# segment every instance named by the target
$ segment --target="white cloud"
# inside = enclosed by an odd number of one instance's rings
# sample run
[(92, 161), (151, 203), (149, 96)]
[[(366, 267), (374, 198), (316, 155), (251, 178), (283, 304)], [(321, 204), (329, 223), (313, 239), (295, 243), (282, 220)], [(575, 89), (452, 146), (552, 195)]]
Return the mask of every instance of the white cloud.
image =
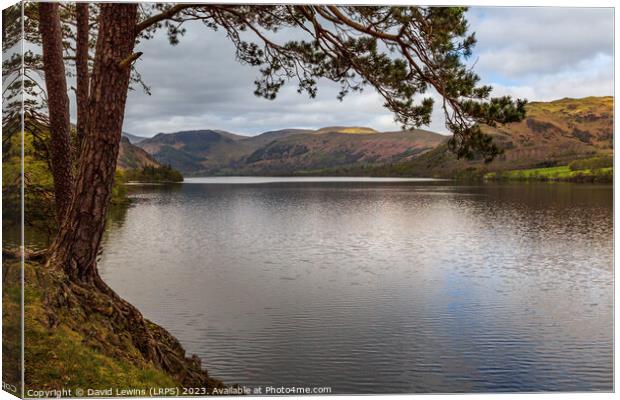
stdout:
[(590, 60), (600, 54), (613, 55), (613, 8), (603, 8), (495, 7), (493, 8), (472, 8), (469, 14), (470, 24), (478, 39), (476, 68), (481, 73), (500, 74), (507, 78), (519, 79), (528, 74), (552, 73), (572, 69), (585, 60)]
[(596, 95), (614, 95), (613, 74), (613, 60), (606, 56), (601, 55), (592, 60), (579, 62), (577, 68), (553, 74), (538, 75), (531, 77), (516, 85), (505, 85), (494, 83), (494, 95), (498, 96), (505, 95), (528, 99), (532, 101), (549, 101), (566, 97), (578, 98)]

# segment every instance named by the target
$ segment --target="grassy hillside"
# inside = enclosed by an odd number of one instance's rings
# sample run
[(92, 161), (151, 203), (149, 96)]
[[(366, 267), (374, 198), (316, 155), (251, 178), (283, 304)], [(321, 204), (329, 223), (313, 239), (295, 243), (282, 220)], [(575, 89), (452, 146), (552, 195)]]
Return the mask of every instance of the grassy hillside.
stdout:
[(314, 169), (360, 165), (368, 163), (382, 163), (408, 160), (433, 148), (445, 140), (444, 136), (422, 130), (380, 133), (370, 128), (358, 127), (328, 127), (317, 130), (289, 129), (267, 132), (254, 137), (247, 137), (210, 130), (161, 134), (141, 142), (139, 145), (161, 163), (166, 163), (188, 175), (260, 174), (267, 175), (297, 173)]
[[(527, 105), (527, 116), (523, 121), (493, 128), (484, 127), (503, 151), (493, 162), (486, 164), (481, 160), (457, 160), (444, 143), (414, 159), (380, 166), (367, 166), (363, 168), (354, 168), (340, 173), (357, 175), (365, 174), (385, 176), (481, 177), (490, 172), (496, 172), (560, 166), (567, 166), (571, 161), (597, 156), (608, 157), (613, 155), (613, 97), (588, 97), (581, 99), (565, 99), (549, 102), (532, 102)], [(332, 170), (323, 173), (332, 174)]]
[(217, 169), (223, 165), (229, 165), (231, 161), (239, 158), (253, 151), (256, 147), (245, 142), (246, 137), (222, 131), (208, 130), (200, 130), (198, 131), (186, 131), (169, 134), (160, 134), (139, 143), (140, 146), (162, 164), (168, 164), (185, 174), (189, 174)]
[(546, 161), (560, 163), (595, 154), (613, 154), (613, 97), (590, 97), (580, 99), (565, 99), (549, 102), (533, 102), (528, 105), (526, 119), (518, 123), (509, 124), (503, 127), (491, 128), (486, 129), (505, 150), (505, 154), (498, 158), (495, 168), (504, 169), (514, 167), (529, 166)]
[(491, 163), (486, 165), (482, 160), (457, 160), (446, 146), (447, 137), (423, 130), (391, 132), (377, 132), (371, 128), (335, 126), (315, 130), (289, 129), (266, 132), (252, 138), (221, 131), (207, 130), (159, 134), (138, 144), (160, 163), (169, 164), (187, 175), (288, 175), (311, 174), (347, 175), (472, 177), (480, 177), (489, 172), (568, 165), (572, 160), (613, 154), (613, 97), (588, 97), (581, 99), (563, 99), (550, 102), (532, 102), (527, 105), (527, 116), (522, 122), (495, 127), (482, 127), (504, 152)]
[(342, 131), (322, 130), (308, 134), (290, 136), (284, 139), (272, 142), (258, 149), (242, 160), (237, 167), (237, 171), (243, 174), (250, 174), (254, 173), (270, 175), (307, 173), (323, 168), (346, 167), (370, 164), (381, 164), (412, 159), (434, 148), (445, 140), (445, 137), (431, 132), (419, 130), (411, 131), (382, 133), (366, 131), (357, 128)]
[(345, 127), (342, 126), (338, 127), (327, 127), (319, 129), (314, 133), (319, 134), (330, 133), (353, 134), (363, 134), (361, 135), (369, 134), (373, 134), (380, 133), (375, 130), (371, 128), (365, 127)]
[(183, 182), (183, 175), (166, 163), (161, 164), (143, 149), (135, 145), (131, 144), (128, 138), (122, 136), (117, 163), (117, 180), (119, 184), (129, 181), (146, 182)]
[(137, 169), (145, 167), (159, 167), (160, 165), (153, 157), (141, 148), (133, 145), (127, 137), (122, 137), (120, 144), (119, 153), (117, 161), (117, 167), (124, 170), (131, 169)]
[(281, 130), (271, 131), (265, 132), (259, 135), (252, 137), (247, 137), (245, 140), (252, 145), (253, 150), (255, 150), (262, 146), (266, 145), (276, 140), (280, 140), (285, 138), (291, 136), (302, 134), (310, 134), (317, 131), (305, 129), (283, 129)]

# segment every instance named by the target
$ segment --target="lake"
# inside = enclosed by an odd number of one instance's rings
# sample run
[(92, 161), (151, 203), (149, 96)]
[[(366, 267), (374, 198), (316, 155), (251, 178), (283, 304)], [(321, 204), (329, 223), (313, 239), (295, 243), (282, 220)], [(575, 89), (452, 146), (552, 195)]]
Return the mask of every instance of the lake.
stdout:
[(132, 205), (126, 210), (114, 213), (106, 231), (99, 267), (102, 277), (122, 296), (177, 337), (189, 353), (197, 354), (211, 375), (231, 385), (331, 387), (333, 393), (488, 392), (535, 391), (611, 391), (613, 383), (613, 187), (609, 186), (566, 184), (457, 184), (447, 181), (351, 178), (194, 178), (173, 186), (131, 186)]

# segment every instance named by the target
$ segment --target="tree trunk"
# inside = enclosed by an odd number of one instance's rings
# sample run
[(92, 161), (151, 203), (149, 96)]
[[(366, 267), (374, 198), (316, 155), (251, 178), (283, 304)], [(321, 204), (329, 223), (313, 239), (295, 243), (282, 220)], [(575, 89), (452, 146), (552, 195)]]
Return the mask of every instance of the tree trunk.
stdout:
[(125, 4), (101, 3), (98, 36), (89, 97), (87, 133), (84, 137), (79, 162), (73, 199), (66, 218), (61, 227), (51, 250), (50, 266), (62, 268), (73, 281), (83, 284), (101, 284), (96, 268), (96, 258), (104, 229), (106, 212), (110, 200), (116, 165), (130, 76), (130, 68), (118, 65), (131, 56), (135, 42), (135, 28), (137, 17), (137, 4)]
[(39, 3), (40, 21), (39, 26), (42, 42), (44, 69), (51, 134), (50, 146), (51, 166), (54, 183), (57, 221), (61, 224), (69, 207), (71, 200), (73, 184), (71, 142), (70, 131), (69, 100), (68, 96), (63, 56), (62, 37), (58, 3)]
[[(100, 3), (99, 25), (94, 64), (91, 77), (87, 111), (87, 121), (81, 148), (72, 200), (55, 240), (51, 247), (47, 267), (64, 273), (47, 274), (50, 280), (45, 286), (57, 289), (46, 294), (46, 303), (51, 307), (70, 312), (77, 317), (86, 320), (96, 314), (107, 319), (108, 327), (114, 335), (131, 338), (133, 345), (145, 358), (186, 386), (211, 388), (224, 387), (222, 383), (209, 377), (207, 372), (201, 369), (200, 362), (196, 357), (187, 358), (185, 352), (176, 339), (163, 329), (147, 321), (137, 309), (121, 298), (103, 282), (97, 271), (96, 259), (105, 225), (106, 211), (110, 200), (121, 136), (126, 98), (129, 86), (131, 62), (138, 57), (132, 53), (136, 38), (137, 4)], [(50, 323), (54, 324), (58, 311), (49, 312)]]
[(76, 3), (76, 10), (77, 35), (76, 40), (76, 73), (77, 87), (76, 94), (77, 116), (77, 124), (76, 159), (78, 159), (84, 135), (87, 129), (88, 100), (89, 94), (89, 73), (88, 69), (89, 51), (89, 3)]

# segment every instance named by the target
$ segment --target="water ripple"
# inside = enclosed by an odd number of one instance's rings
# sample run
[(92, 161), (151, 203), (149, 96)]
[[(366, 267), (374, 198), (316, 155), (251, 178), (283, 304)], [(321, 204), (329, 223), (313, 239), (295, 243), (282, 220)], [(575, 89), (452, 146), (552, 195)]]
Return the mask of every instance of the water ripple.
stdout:
[(211, 374), (227, 382), (251, 385), (330, 385), (335, 393), (473, 392), (586, 390), (605, 391), (612, 390), (613, 240), (612, 188), (586, 185), (501, 185), (459, 186), (441, 182), (286, 182), (270, 179), (260, 184), (186, 184), (170, 190), (159, 188), (132, 188), (136, 200), (123, 216), (108, 226), (100, 266), (103, 278), (147, 316), (175, 334), (190, 353), (198, 354)]

